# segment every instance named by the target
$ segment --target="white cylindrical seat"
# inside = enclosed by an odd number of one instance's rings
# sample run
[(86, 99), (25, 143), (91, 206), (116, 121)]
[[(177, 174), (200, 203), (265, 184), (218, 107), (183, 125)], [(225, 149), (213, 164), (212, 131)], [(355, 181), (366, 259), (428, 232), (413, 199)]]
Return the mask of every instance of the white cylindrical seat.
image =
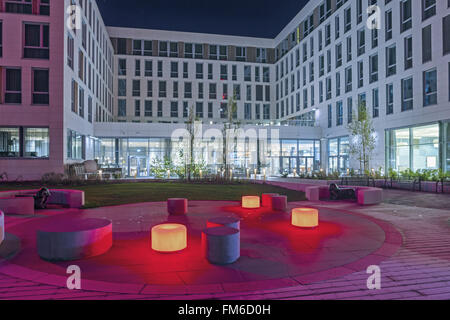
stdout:
[(210, 263), (220, 265), (227, 265), (236, 262), (240, 256), (240, 231), (234, 228), (222, 227), (216, 227), (214, 228), (209, 228), (204, 230), (202, 234), (202, 244), (204, 253), (206, 258)]
[(207, 228), (222, 227), (227, 227), (240, 230), (240, 219), (231, 217), (215, 217), (217, 218), (212, 218), (208, 220), (207, 224)]

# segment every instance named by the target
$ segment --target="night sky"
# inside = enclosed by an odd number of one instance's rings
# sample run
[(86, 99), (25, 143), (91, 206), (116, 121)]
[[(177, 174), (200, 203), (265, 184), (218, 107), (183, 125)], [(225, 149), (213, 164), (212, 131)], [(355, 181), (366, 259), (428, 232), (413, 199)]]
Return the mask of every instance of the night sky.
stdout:
[(283, 29), (309, 0), (184, 0), (97, 0), (100, 9), (106, 26), (130, 27), (205, 33), (274, 38)]

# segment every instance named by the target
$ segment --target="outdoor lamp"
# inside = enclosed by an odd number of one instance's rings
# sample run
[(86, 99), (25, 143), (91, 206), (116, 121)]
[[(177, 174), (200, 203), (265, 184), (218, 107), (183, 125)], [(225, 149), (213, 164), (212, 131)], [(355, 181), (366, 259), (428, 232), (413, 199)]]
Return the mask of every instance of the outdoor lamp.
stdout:
[(319, 224), (319, 214), (317, 209), (307, 208), (296, 208), (292, 210), (292, 225), (297, 227), (306, 228), (314, 228), (318, 226)]
[(258, 196), (246, 196), (242, 197), (242, 207), (246, 209), (255, 209), (260, 208), (260, 197)]
[(152, 249), (158, 252), (165, 253), (175, 252), (183, 250), (187, 247), (187, 229), (184, 225), (176, 224), (162, 224), (156, 226), (152, 228), (151, 233), (151, 243)]

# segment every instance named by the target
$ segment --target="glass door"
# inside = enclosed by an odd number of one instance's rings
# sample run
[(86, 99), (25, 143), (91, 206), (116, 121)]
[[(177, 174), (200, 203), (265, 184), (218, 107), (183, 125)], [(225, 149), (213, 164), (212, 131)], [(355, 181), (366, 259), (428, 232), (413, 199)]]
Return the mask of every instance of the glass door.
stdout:
[(148, 177), (149, 175), (147, 158), (143, 157), (138, 157), (130, 156), (129, 159), (129, 176), (132, 177), (138, 178), (139, 177)]

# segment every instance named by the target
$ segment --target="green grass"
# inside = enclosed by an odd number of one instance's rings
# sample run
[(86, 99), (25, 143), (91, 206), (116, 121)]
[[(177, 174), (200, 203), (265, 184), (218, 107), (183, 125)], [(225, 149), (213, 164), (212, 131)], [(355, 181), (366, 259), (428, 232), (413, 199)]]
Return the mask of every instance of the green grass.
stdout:
[[(64, 189), (75, 189), (85, 191), (86, 208), (91, 208), (145, 202), (154, 202), (165, 201), (169, 198), (175, 198), (179, 197), (186, 198), (190, 200), (211, 200), (240, 201), (243, 195), (260, 195), (263, 193), (277, 193), (289, 196), (287, 201), (301, 201), (305, 200), (304, 193), (269, 185), (249, 184), (221, 185), (175, 183), (171, 182), (165, 183), (153, 183), (143, 182), (141, 183), (131, 183), (109, 184), (90, 185), (74, 187), (53, 187)], [(0, 190), (37, 189), (36, 185), (29, 185), (22, 184), (18, 185), (0, 185)]]

